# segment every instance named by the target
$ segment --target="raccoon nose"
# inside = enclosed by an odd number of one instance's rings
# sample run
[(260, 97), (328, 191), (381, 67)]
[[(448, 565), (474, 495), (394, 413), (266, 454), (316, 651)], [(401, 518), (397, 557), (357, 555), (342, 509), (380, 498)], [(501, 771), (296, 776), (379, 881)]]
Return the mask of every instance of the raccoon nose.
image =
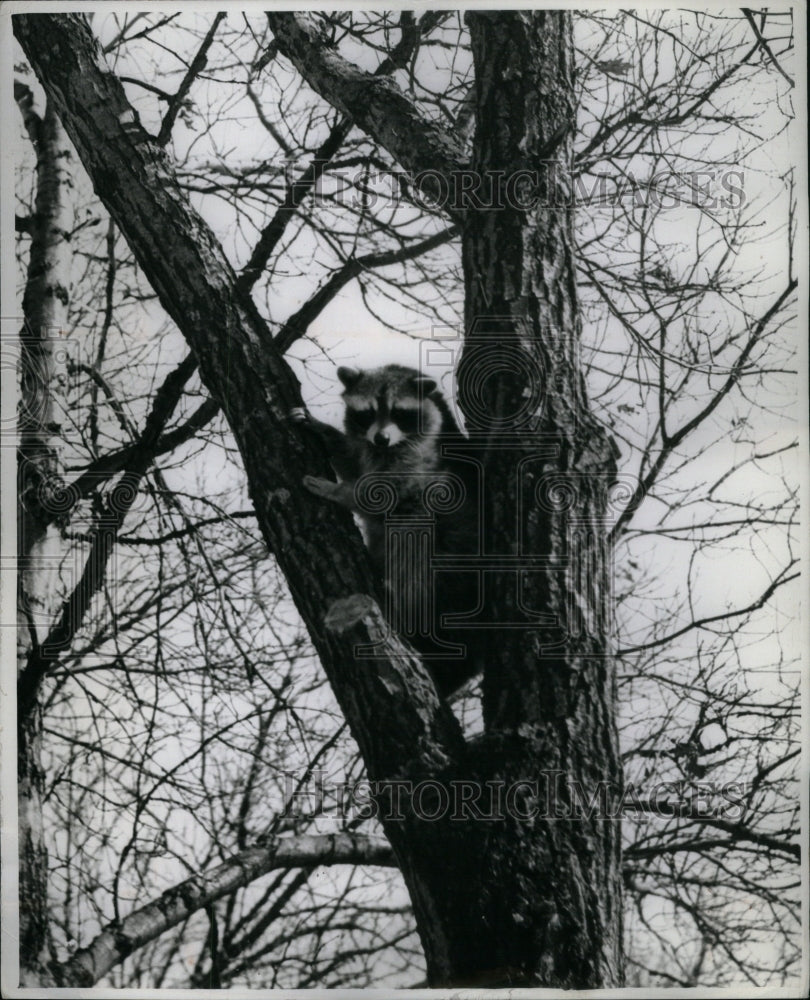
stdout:
[(387, 432), (383, 431), (379, 431), (375, 434), (374, 441), (375, 445), (379, 447), (387, 447), (389, 444), (389, 436)]

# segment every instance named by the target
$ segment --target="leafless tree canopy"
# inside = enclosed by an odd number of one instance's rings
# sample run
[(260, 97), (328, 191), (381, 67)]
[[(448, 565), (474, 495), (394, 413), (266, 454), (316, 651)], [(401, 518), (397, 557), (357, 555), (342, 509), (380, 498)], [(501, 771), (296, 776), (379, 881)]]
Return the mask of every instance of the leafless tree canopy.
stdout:
[[(498, 145), (498, 90), (476, 76), (503, 25), (450, 11), (312, 14), (156, 12), (78, 17), (15, 15), (16, 231), (21, 328), (19, 442), (21, 812), (23, 828), (22, 964), (31, 981), (122, 987), (406, 987), (425, 983), (440, 963), (417, 933), (412, 871), (387, 842), (365, 782), (385, 773), (396, 740), (452, 754), (498, 725), (521, 727), (525, 689), (518, 678), (497, 706), (484, 680), (447, 706), (425, 693), (428, 675), (397, 647), (409, 685), (377, 728), (357, 729), (363, 699), (379, 698), (359, 668), (354, 689), (331, 669), (360, 634), (312, 636), (306, 603), (369, 571), (351, 519), (324, 513), (298, 484), (308, 457), (283, 415), (302, 398), (314, 413), (337, 419), (334, 366), (420, 358), (427, 337), (453, 347), (480, 309), (498, 313), (483, 255), (478, 288), (469, 263), (507, 213), (451, 204), (435, 178), (458, 176)], [(559, 226), (559, 240), (526, 242), (536, 297), (573, 329), (558, 398), (584, 397), (594, 464), (614, 439), (618, 466), (600, 523), (614, 635), (618, 737), (625, 786), (603, 800), (598, 782), (568, 806), (615, 809), (607, 824), (622, 840), (623, 928), (627, 986), (793, 985), (800, 967), (798, 611), (796, 293), (792, 25), (788, 12), (586, 11), (575, 14), (566, 125), (535, 138), (534, 155), (567, 156), (570, 169), (546, 187), (560, 202), (536, 211), (542, 237)], [(57, 107), (35, 34), (95, 39), (128, 104)], [(134, 162), (140, 128), (154, 140), (139, 166), (160, 213), (105, 168), (105, 156), (126, 157), (129, 128)], [(275, 450), (288, 478), (256, 485)], [(140, 214), (126, 234), (111, 203)], [(258, 404), (253, 375), (279, 390)], [(296, 572), (313, 574), (312, 591), (296, 583)]]

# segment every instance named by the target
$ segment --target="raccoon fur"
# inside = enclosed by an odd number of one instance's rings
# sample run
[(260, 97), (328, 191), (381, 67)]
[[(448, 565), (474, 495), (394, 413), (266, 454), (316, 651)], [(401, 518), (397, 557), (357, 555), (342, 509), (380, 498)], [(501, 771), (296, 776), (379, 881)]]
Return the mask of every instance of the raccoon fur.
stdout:
[(319, 434), (326, 446), (339, 483), (307, 476), (303, 484), (317, 496), (339, 503), (356, 514), (386, 598), (386, 610), (390, 624), (420, 652), (443, 697), (452, 693), (473, 675), (475, 669), (466, 654), (471, 632), (446, 624), (445, 615), (473, 613), (479, 600), (475, 569), (463, 569), (463, 556), (478, 553), (478, 481), (474, 464), (453, 454), (453, 447), (466, 442), (436, 382), (412, 368), (390, 365), (371, 370), (340, 367), (337, 374), (344, 387), (344, 433), (297, 410), (294, 417)]

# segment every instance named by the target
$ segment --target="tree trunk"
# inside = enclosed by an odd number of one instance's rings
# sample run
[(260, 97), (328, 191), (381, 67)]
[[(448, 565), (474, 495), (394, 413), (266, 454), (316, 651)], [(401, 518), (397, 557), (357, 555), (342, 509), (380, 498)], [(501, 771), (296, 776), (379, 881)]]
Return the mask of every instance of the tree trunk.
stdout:
[[(622, 977), (620, 820), (608, 815), (622, 794), (609, 634), (607, 516), (616, 463), (611, 443), (589, 411), (581, 374), (571, 207), (571, 153), (575, 118), (571, 16), (560, 12), (468, 14), (475, 66), (476, 130), (470, 183), (459, 174), (446, 176), (452, 214), (464, 219), (465, 347), (457, 372), (459, 398), (470, 436), (469, 459), (478, 465), (484, 500), (484, 541), (479, 576), (485, 603), (468, 647), (483, 671), (485, 734), (445, 771), (407, 777), (429, 780), (436, 810), (449, 801), (447, 821), (426, 822), (413, 812), (386, 826), (410, 890), (433, 984), (528, 985), (578, 989), (620, 985)], [(281, 48), (318, 92), (355, 118), (411, 172), (426, 169), (424, 150), (415, 156), (413, 128), (386, 129), (386, 98), (369, 79), (347, 68), (296, 15), (273, 13), (267, 16)], [(446, 146), (432, 129), (423, 140), (438, 156), (433, 166), (446, 172)], [(391, 104), (393, 120), (413, 123), (413, 114), (398, 101)], [(502, 810), (504, 819), (474, 818)]]
[[(564, 988), (612, 987), (621, 981), (621, 910), (618, 821), (597, 810), (569, 818), (545, 815), (556, 799), (563, 811), (581, 788), (589, 798), (606, 782), (619, 782), (605, 602), (604, 518), (613, 465), (610, 443), (588, 413), (577, 357), (578, 329), (569, 207), (463, 211), (468, 334), (459, 374), (460, 392), (486, 488), (485, 550), (480, 555), (489, 627), (482, 657), (486, 734), (469, 745), (418, 660), (396, 636), (389, 638), (374, 599), (369, 566), (349, 519), (302, 490), (302, 474), (326, 475), (326, 461), (285, 419), (300, 400), (298, 387), (209, 230), (180, 193), (166, 155), (141, 128), (85, 25), (77, 16), (17, 15), (14, 29), (100, 194), (159, 296), (196, 353), (205, 384), (223, 407), (243, 457), (259, 525), (288, 582), (374, 781), (379, 781), (383, 826), (396, 852), (413, 902), (432, 984), (531, 985)], [(552, 153), (557, 170), (539, 189), (567, 194), (573, 121), (571, 25), (568, 13), (513, 13), (471, 16), (479, 123), (474, 165), (480, 172), (525, 170)], [(397, 157), (398, 119), (413, 127), (412, 109), (389, 84), (372, 90), (364, 127), (379, 132)], [(279, 49), (297, 52), (303, 75), (322, 71), (317, 39), (298, 30), (298, 15), (272, 14)], [(352, 115), (370, 76), (356, 71), (339, 106)], [(431, 147), (452, 152), (433, 126), (416, 162), (423, 170)], [(358, 658), (355, 645), (377, 641), (385, 647), (375, 661)], [(333, 82), (346, 67), (329, 55)], [(384, 116), (390, 102), (395, 124)]]
[[(34, 110), (31, 90), (18, 83), (14, 92), (37, 156), (35, 210), (27, 228), (31, 237), (30, 256), (23, 300), (24, 327), (20, 335), (21, 365), (19, 421), (17, 534), (18, 540), (18, 666), (21, 671), (43, 637), (61, 598), (55, 587), (63, 543), (53, 515), (59, 507), (62, 485), (60, 380), (64, 367), (59, 337), (66, 323), (70, 262), (68, 238), (70, 226), (66, 195), (70, 152), (67, 140), (51, 101), (41, 118)], [(41, 714), (36, 700), (27, 711), (18, 716), (19, 883), (20, 942), (24, 983), (46, 982), (49, 951), (47, 884), (48, 864), (42, 826), (43, 777), (40, 758)]]

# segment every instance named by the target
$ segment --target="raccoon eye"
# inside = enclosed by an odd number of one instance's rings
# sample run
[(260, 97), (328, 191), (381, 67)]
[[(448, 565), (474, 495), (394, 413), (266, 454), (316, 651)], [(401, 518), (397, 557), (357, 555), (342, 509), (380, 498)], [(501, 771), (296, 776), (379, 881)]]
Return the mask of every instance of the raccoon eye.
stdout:
[(361, 410), (352, 408), (347, 409), (346, 414), (346, 421), (349, 428), (361, 431), (366, 431), (374, 422), (376, 418), (376, 413), (373, 408), (369, 407)]
[(414, 434), (419, 430), (420, 420), (420, 412), (415, 409), (408, 409), (393, 407), (391, 413), (392, 419), (401, 430), (407, 434)]

